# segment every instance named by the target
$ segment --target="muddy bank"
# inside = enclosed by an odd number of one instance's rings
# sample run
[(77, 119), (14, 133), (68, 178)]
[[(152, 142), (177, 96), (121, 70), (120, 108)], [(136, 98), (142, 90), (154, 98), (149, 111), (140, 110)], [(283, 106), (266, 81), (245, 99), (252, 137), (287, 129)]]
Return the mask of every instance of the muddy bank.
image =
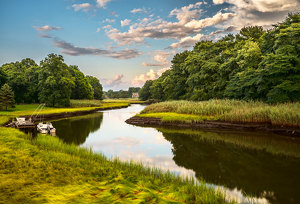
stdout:
[(291, 128), (279, 127), (275, 127), (269, 124), (248, 124), (234, 123), (215, 121), (204, 121), (201, 123), (186, 123), (177, 121), (171, 122), (165, 122), (160, 119), (161, 118), (141, 117), (135, 116), (125, 121), (126, 123), (139, 126), (163, 127), (173, 127), (194, 128), (207, 128), (238, 129), (255, 130), (259, 130), (268, 131), (280, 134), (296, 137), (300, 137), (300, 131), (299, 129)]

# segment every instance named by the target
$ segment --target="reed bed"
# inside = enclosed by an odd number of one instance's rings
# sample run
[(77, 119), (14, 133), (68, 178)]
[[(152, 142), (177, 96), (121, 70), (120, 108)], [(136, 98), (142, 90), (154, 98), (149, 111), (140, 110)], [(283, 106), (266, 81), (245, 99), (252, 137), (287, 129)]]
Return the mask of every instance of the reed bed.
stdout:
[(141, 113), (144, 114), (153, 113), (170, 112), (184, 114), (190, 114), (206, 116), (212, 116), (221, 121), (231, 122), (238, 123), (267, 123), (276, 126), (295, 127), (300, 128), (300, 102), (291, 103), (287, 103), (272, 105), (257, 101), (247, 101), (233, 100), (225, 99), (221, 100), (213, 99), (215, 100), (203, 101), (199, 102), (187, 101), (169, 101), (150, 105), (144, 109)]

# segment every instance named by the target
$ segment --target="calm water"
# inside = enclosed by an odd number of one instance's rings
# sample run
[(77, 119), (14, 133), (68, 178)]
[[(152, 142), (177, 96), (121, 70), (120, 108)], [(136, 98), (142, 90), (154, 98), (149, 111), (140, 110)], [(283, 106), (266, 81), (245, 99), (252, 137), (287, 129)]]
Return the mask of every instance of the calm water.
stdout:
[(270, 133), (259, 132), (208, 130), (171, 129), (138, 127), (126, 124), (124, 121), (142, 110), (145, 106), (139, 105), (133, 105), (125, 109), (105, 111), (79, 117), (60, 120), (52, 122), (57, 131), (57, 136), (68, 143), (74, 143), (81, 146), (90, 147), (96, 152), (102, 152), (108, 157), (118, 157), (122, 160), (142, 161), (148, 165), (170, 170), (178, 174), (202, 178), (206, 181), (209, 186), (220, 188), (225, 191), (228, 198), (233, 198), (242, 203), (248, 203), (247, 195), (255, 198), (253, 203), (300, 203), (300, 139), (284, 137)]

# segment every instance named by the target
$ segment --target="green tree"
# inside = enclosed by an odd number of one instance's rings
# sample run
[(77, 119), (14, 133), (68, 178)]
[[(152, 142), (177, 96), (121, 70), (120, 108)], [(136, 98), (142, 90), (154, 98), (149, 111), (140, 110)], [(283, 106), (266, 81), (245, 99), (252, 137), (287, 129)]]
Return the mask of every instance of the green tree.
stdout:
[(151, 80), (147, 80), (144, 85), (140, 90), (139, 92), (139, 96), (140, 100), (145, 100), (143, 101), (150, 99), (151, 97), (150, 88), (152, 85), (153, 81)]
[(45, 103), (49, 106), (70, 106), (70, 99), (72, 91), (75, 85), (74, 80), (75, 80), (70, 73), (68, 67), (64, 62), (63, 56), (54, 54), (50, 54), (40, 63), (41, 69), (39, 73), (39, 98), (41, 102)]
[(7, 83), (5, 84), (4, 84), (0, 90), (0, 101), (1, 107), (5, 106), (5, 111), (6, 109), (7, 111), (8, 107), (13, 107), (15, 105), (14, 94), (14, 93), (9, 85)]
[(76, 99), (93, 99), (94, 97), (93, 87), (89, 84), (88, 80), (84, 75), (79, 69), (77, 66), (69, 66), (69, 71), (71, 74), (75, 79), (75, 85), (73, 89), (72, 90), (71, 98)]
[(99, 80), (95, 77), (91, 76), (86, 76), (87, 79), (90, 85), (92, 86), (94, 94), (94, 99), (102, 100), (103, 96), (103, 89), (102, 85), (101, 85)]

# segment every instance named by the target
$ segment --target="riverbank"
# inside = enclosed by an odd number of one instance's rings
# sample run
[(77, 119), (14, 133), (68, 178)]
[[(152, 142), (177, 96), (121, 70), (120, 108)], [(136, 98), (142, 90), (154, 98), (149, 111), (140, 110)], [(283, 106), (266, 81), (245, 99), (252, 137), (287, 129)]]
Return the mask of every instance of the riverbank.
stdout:
[(116, 159), (109, 160), (103, 155), (94, 153), (90, 150), (78, 147), (78, 146), (65, 144), (57, 138), (45, 135), (40, 135), (34, 139), (30, 140), (27, 135), (15, 129), (0, 127), (0, 199), (6, 203), (59, 203), (76, 202), (89, 203), (93, 202), (110, 203), (118, 202), (137, 203), (225, 203), (225, 199), (221, 193), (207, 187), (203, 184), (195, 185), (195, 181), (188, 179), (176, 176), (168, 172), (163, 172), (158, 169), (153, 169), (145, 167), (141, 164), (129, 162), (122, 162)]
[(246, 129), (264, 130), (294, 136), (300, 136), (300, 103), (290, 103), (274, 105), (270, 105), (260, 102), (249, 102), (233, 100), (211, 100), (209, 101), (198, 102), (184, 101), (172, 101), (153, 104), (148, 106), (139, 114), (127, 120), (127, 123), (135, 125), (158, 126), (188, 127), (195, 128), (223, 128)]
[[(46, 107), (39, 113), (39, 117), (41, 117), (45, 120), (64, 118), (89, 114), (97, 111), (124, 108), (129, 107), (130, 103), (121, 102), (111, 103), (107, 103), (103, 102), (96, 105), (97, 106), (92, 106), (93, 103), (84, 102), (84, 103), (78, 100), (77, 101), (76, 106), (74, 105), (73, 107), (67, 108), (56, 108)], [(26, 117), (26, 118), (30, 117), (33, 112), (37, 108), (38, 104), (28, 104), (24, 105), (16, 105), (16, 108), (13, 109), (9, 111), (1, 111), (0, 114), (0, 125), (4, 125), (7, 123), (11, 120), (17, 117)], [(77, 104), (85, 104), (85, 106), (81, 106)]]

